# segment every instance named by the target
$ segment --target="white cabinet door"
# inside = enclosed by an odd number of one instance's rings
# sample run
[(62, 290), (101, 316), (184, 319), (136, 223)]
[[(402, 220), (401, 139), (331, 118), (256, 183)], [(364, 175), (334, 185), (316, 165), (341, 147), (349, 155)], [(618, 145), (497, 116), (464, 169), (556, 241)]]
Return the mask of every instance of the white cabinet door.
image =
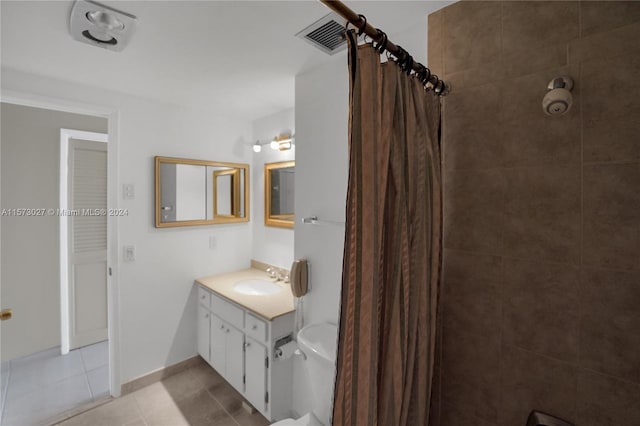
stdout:
[(216, 369), (221, 375), (225, 376), (226, 340), (226, 327), (224, 322), (215, 315), (211, 315), (210, 338), (210, 363), (214, 369)]
[(266, 366), (267, 352), (266, 348), (250, 337), (246, 337), (245, 355), (246, 371), (246, 387), (245, 396), (252, 405), (262, 411), (266, 409), (266, 377), (267, 370)]
[(209, 311), (199, 304), (198, 307), (198, 316), (197, 343), (198, 353), (210, 364), (210, 315)]
[(226, 375), (225, 377), (230, 384), (242, 394), (244, 390), (244, 383), (243, 379), (244, 373), (243, 351), (244, 339), (244, 334), (238, 330), (231, 326), (227, 325), (226, 332), (227, 337), (226, 344)]

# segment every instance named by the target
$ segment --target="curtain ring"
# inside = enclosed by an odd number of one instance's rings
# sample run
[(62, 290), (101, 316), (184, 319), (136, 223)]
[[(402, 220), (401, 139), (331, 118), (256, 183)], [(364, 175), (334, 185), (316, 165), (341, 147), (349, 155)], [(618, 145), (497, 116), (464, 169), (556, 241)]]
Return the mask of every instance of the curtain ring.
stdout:
[(420, 69), (416, 74), (416, 76), (420, 82), (424, 85), (425, 75), (426, 77), (427, 68), (423, 65), (420, 64)]
[(403, 70), (402, 65), (402, 64), (406, 56), (406, 52), (400, 45), (396, 45), (397, 49), (398, 49), (398, 53), (396, 56), (395, 62), (399, 65), (400, 65)]
[(408, 74), (406, 75), (410, 75), (413, 68), (414, 61), (412, 56), (407, 53), (407, 57), (405, 63), (404, 62), (405, 68), (405, 72)]
[(345, 33), (349, 30), (349, 26), (350, 24), (356, 28), (358, 28), (354, 26), (356, 25), (351, 24), (351, 22), (347, 20), (345, 23), (344, 28), (344, 33)]
[(413, 63), (413, 59), (411, 55), (404, 49), (401, 46), (397, 45), (398, 51), (399, 49), (399, 54), (396, 62), (397, 62), (402, 70), (408, 74), (411, 72), (412, 67)]
[(424, 67), (423, 73), (421, 79), (423, 85), (426, 85), (429, 81), (432, 75), (430, 69), (426, 67)]
[(358, 15), (363, 21), (364, 19), (364, 23), (360, 26), (356, 28), (358, 28), (358, 36), (361, 36), (365, 31), (367, 23), (367, 19), (365, 15), (360, 14)]
[(381, 54), (386, 51), (386, 48), (388, 40), (386, 33), (380, 30), (381, 29), (376, 29), (378, 36), (382, 38), (382, 40), (376, 44), (375, 49)]
[[(442, 93), (443, 89), (443, 81), (438, 79), (436, 84), (434, 86), (434, 92), (439, 95)], [(437, 78), (438, 77), (434, 75), (434, 77), (435, 77)]]

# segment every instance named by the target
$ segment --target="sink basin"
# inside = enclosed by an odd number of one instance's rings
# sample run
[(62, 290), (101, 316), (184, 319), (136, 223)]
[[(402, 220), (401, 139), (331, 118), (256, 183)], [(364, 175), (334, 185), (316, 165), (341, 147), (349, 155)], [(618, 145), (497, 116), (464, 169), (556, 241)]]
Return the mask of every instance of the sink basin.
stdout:
[(265, 280), (261, 279), (250, 279), (246, 280), (243, 280), (236, 283), (233, 288), (236, 292), (247, 295), (266, 295), (275, 294), (280, 292), (284, 289), (282, 287), (270, 281)]

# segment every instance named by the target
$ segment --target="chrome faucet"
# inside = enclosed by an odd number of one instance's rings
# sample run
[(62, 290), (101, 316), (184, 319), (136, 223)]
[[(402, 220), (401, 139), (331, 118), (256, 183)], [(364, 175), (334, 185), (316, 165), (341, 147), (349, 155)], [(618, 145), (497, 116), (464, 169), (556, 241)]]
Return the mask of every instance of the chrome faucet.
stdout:
[(271, 279), (276, 279), (277, 277), (277, 275), (276, 268), (272, 267), (268, 267), (266, 270), (266, 271), (269, 275)]
[(282, 281), (285, 283), (289, 283), (289, 273), (287, 270), (269, 266), (266, 270), (266, 271), (269, 275), (271, 279), (275, 279), (278, 282)]
[(283, 269), (279, 269), (278, 272), (278, 281), (282, 281), (285, 283), (289, 283), (289, 273), (287, 270)]

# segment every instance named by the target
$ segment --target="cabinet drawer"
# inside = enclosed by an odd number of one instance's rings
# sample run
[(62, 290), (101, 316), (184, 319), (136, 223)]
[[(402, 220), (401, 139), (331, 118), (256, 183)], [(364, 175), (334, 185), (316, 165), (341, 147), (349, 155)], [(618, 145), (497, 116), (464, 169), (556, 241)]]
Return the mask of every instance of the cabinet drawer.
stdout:
[(243, 329), (244, 323), (244, 311), (214, 294), (211, 294), (211, 310), (230, 324), (238, 328), (239, 329)]
[(200, 286), (198, 286), (198, 299), (199, 303), (208, 309), (212, 308), (211, 307), (211, 293), (207, 290)]
[(246, 316), (246, 323), (245, 330), (246, 334), (261, 342), (265, 342), (267, 339), (267, 326), (266, 322), (256, 317), (251, 314), (247, 313)]

